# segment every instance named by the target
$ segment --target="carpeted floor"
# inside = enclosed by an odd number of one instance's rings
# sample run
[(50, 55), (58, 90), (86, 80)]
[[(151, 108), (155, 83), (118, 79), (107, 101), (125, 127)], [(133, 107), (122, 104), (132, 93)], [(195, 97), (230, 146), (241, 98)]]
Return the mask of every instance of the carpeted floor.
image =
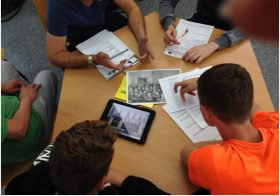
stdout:
[[(15, 66), (32, 81), (38, 72), (45, 69), (50, 69), (55, 71), (59, 79), (59, 85), (61, 85), (63, 74), (62, 70), (54, 67), (48, 62), (45, 51), (45, 33), (43, 29), (39, 18), (37, 15), (31, 0), (26, 0), (26, 1), (18, 15), (8, 22), (1, 24), (1, 47), (5, 49), (5, 58)], [(278, 45), (276, 46), (265, 44), (255, 40), (252, 40), (253, 46), (259, 63), (274, 106), (277, 111), (279, 111), (279, 50)], [(192, 15), (196, 5), (196, 0), (191, 1), (181, 0), (178, 4), (175, 12), (178, 17), (187, 18)], [(138, 3), (145, 14), (158, 10), (158, 4), (159, 0), (143, 0)]]

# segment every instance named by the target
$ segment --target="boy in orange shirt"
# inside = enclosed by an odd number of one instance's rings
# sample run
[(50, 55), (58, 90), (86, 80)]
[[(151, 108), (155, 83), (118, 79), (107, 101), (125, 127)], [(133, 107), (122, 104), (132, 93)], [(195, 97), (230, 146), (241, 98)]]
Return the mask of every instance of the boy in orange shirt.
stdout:
[(174, 88), (176, 93), (178, 87), (181, 87), (180, 92), (183, 99), (184, 93), (191, 93), (197, 89), (200, 102), (200, 108), (205, 121), (211, 126), (216, 126), (223, 140), (219, 142), (215, 141), (197, 143), (184, 147), (181, 152), (181, 156), (183, 164), (188, 167), (188, 172), (190, 180), (195, 184), (208, 190), (213, 194), (279, 194), (279, 130), (278, 126), (279, 122), (279, 114), (275, 112), (263, 112), (257, 105), (253, 104), (253, 86), (251, 78), (245, 68), (235, 64), (222, 64), (214, 67), (205, 72), (197, 81), (185, 81), (175, 84)]

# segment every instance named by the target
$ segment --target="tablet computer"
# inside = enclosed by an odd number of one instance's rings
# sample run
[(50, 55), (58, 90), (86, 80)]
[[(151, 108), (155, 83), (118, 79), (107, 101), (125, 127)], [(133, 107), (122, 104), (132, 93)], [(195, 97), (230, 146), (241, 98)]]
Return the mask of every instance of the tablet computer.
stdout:
[(100, 119), (106, 121), (115, 129), (119, 136), (141, 144), (145, 143), (147, 136), (153, 120), (155, 116), (155, 111), (150, 109), (142, 108), (124, 103), (116, 100), (110, 99), (108, 102), (106, 107)]

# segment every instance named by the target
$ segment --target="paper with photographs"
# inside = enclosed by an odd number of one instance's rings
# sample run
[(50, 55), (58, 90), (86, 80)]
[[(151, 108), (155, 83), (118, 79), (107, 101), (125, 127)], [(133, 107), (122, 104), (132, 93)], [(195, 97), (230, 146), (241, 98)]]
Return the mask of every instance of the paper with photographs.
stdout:
[(126, 74), (127, 79), (126, 86), (126, 93), (127, 91), (126, 98), (126, 102), (130, 104), (137, 105), (145, 103), (161, 104), (166, 102), (162, 91), (158, 80), (161, 78), (164, 78), (169, 76), (176, 75), (181, 73), (181, 69), (160, 69), (156, 70), (148, 70), (132, 71), (128, 71)]

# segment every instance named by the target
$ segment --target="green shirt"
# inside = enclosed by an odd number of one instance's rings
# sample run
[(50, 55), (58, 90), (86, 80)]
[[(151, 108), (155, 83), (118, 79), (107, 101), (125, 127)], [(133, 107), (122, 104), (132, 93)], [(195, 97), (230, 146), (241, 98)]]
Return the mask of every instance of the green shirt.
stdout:
[(9, 119), (12, 119), (19, 107), (20, 102), (16, 96), (1, 96), (1, 164), (9, 164), (23, 162), (32, 158), (36, 154), (41, 151), (44, 144), (44, 139), (45, 133), (42, 119), (38, 112), (32, 108), (31, 111), (29, 125), (27, 132), (24, 138), (16, 140), (17, 139), (6, 139), (7, 133), (7, 124)]

